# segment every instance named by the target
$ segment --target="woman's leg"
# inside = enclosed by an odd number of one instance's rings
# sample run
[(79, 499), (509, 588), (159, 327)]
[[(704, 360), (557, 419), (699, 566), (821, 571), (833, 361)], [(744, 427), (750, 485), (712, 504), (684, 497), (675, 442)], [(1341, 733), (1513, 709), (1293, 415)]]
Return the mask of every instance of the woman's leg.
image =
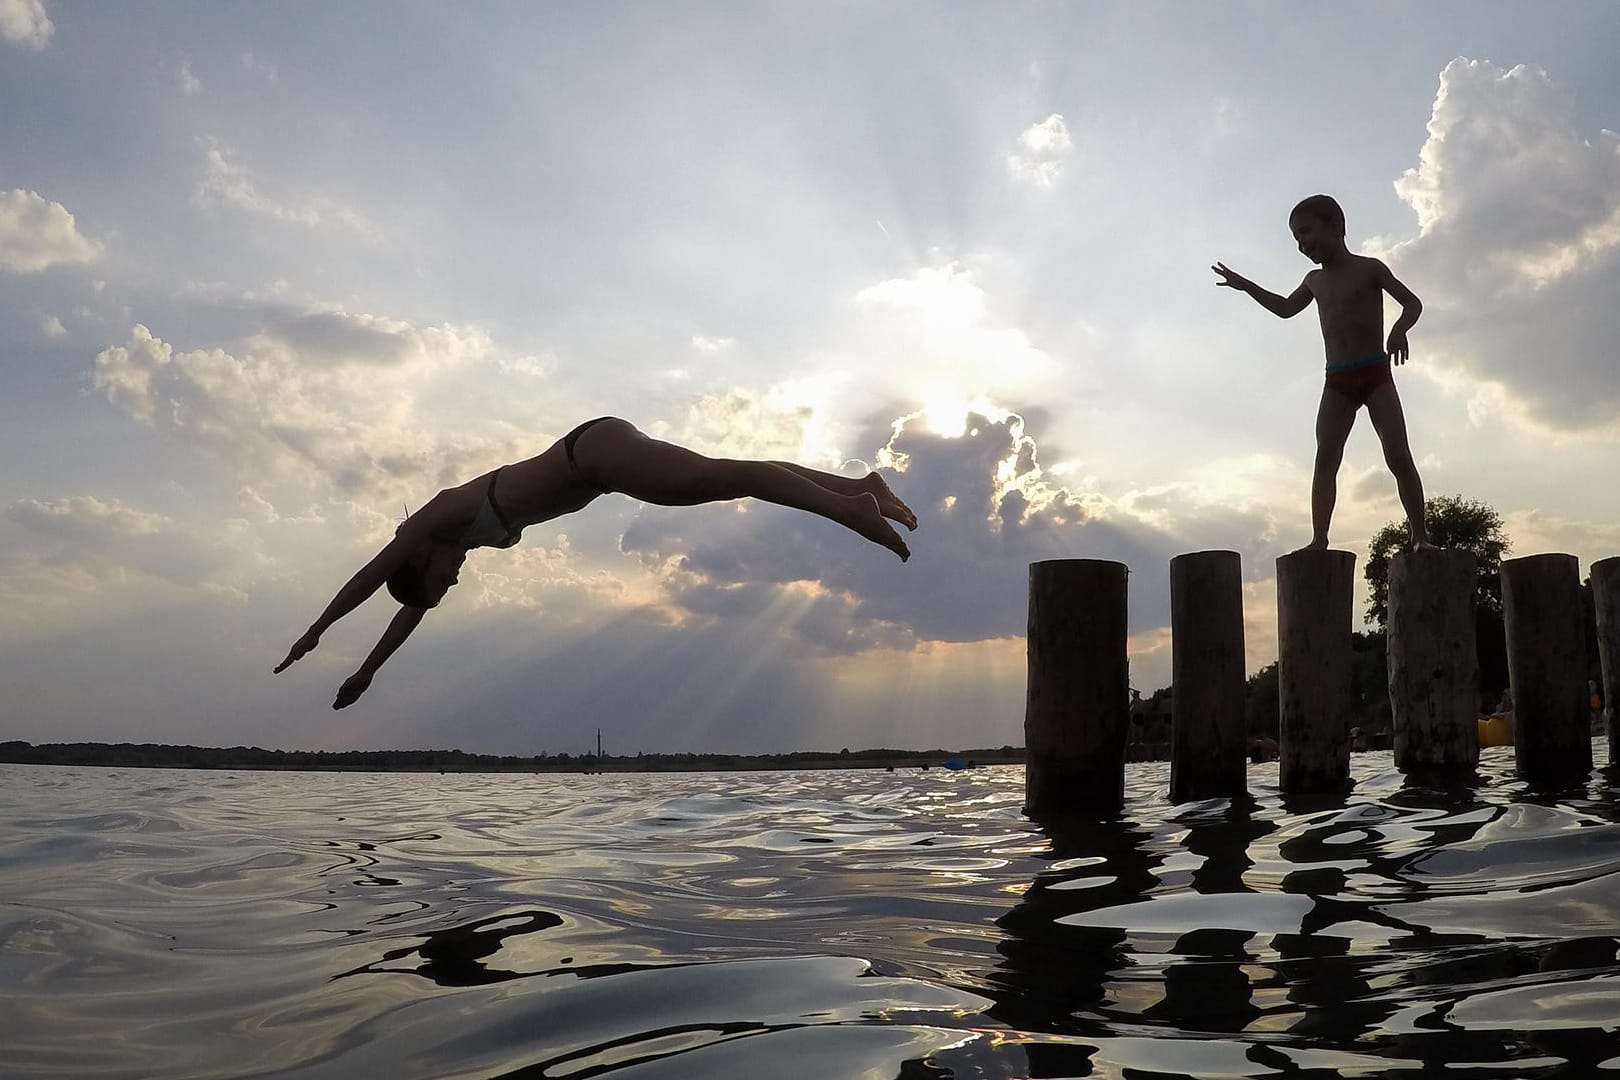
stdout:
[(871, 470), (863, 477), (855, 478), (813, 469), (790, 462), (774, 461), (770, 463), (794, 472), (832, 491), (844, 494), (870, 493), (876, 498), (884, 516), (899, 522), (914, 531), (918, 525), (916, 515), (889, 487), (880, 474)]
[(863, 482), (820, 473), (838, 486), (827, 486), (814, 479), (816, 472), (773, 462), (714, 458), (644, 435), (627, 422), (612, 420), (595, 425), (580, 436), (575, 446), (576, 458), (586, 479), (639, 500), (660, 505), (680, 506), (750, 497), (814, 513), (832, 520), (891, 550), (905, 560), (910, 552), (897, 532), (887, 522), (877, 496), (867, 489), (852, 489)]

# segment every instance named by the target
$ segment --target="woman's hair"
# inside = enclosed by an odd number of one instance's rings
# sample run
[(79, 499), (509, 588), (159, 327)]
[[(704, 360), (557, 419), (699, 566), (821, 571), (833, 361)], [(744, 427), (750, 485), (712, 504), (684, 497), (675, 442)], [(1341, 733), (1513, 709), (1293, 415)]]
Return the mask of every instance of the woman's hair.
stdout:
[(430, 609), (436, 605), (428, 599), (425, 581), (425, 567), (417, 560), (412, 559), (397, 568), (386, 580), (386, 587), (390, 595), (403, 606), (425, 609)]
[(1344, 212), (1335, 199), (1325, 194), (1314, 194), (1300, 201), (1289, 214), (1290, 222), (1301, 216), (1309, 216), (1324, 222), (1336, 230), (1342, 235), (1346, 229)]

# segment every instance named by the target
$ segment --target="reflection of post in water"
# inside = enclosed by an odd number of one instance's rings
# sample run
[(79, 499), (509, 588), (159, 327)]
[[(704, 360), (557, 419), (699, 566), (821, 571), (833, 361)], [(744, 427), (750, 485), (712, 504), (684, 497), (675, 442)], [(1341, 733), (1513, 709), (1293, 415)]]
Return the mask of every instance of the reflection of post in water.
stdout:
[(1128, 821), (1045, 817), (1036, 822), (1050, 841), (1051, 851), (1042, 857), (1058, 863), (1086, 858), (1087, 865), (1041, 871), (1013, 908), (995, 921), (1006, 934), (996, 947), (1003, 960), (987, 977), (985, 992), (997, 1002), (987, 1013), (1016, 1030), (1085, 1035), (1109, 1032), (1102, 1018), (1087, 1020), (1079, 1014), (1104, 1010), (1107, 984), (1131, 966), (1124, 929), (1075, 926), (1059, 922), (1064, 916), (1129, 903), (1143, 897), (1159, 882), (1152, 869), (1163, 859), (1146, 851), (1147, 834)]
[(1256, 961), (1257, 956), (1246, 947), (1255, 932), (1247, 930), (1204, 928), (1188, 932), (1177, 939), (1174, 952), (1185, 959), (1164, 969), (1163, 999), (1143, 1010), (1142, 1017), (1178, 1028), (1216, 1032), (1241, 1032), (1262, 1012), (1252, 1001), (1252, 983), (1243, 965)]
[[(1264, 980), (1258, 988), (1263, 1002), (1279, 985), (1300, 1009), (1289, 1034), (1346, 1045), (1379, 1030), (1385, 1020), (1411, 1001), (1434, 999), (1443, 987), (1479, 978), (1478, 973), (1462, 973), (1437, 960), (1446, 950), (1480, 941), (1475, 935), (1438, 936), (1427, 926), (1402, 918), (1403, 898), (1421, 899), (1430, 894), (1418, 875), (1420, 861), (1452, 844), (1465, 843), (1504, 810), (1484, 803), (1467, 787), (1427, 788), (1410, 783), (1385, 804), (1370, 803), (1325, 819), (1279, 845), (1279, 856), (1300, 867), (1281, 880), (1281, 892), (1311, 897), (1312, 905), (1302, 916), (1298, 932), (1273, 937), (1275, 979)], [(1448, 1039), (1437, 1041), (1432, 1030), (1419, 1037), (1396, 1037), (1390, 1053), (1439, 1063), (1471, 1058)], [(1419, 847), (1393, 852), (1377, 832), (1384, 824), (1421, 827), (1431, 836)], [(1389, 941), (1375, 950), (1352, 950), (1357, 924), (1380, 926), (1392, 932)], [(1360, 879), (1378, 879), (1374, 885), (1351, 888), (1345, 866)], [(1494, 1060), (1501, 1055), (1474, 1048), (1473, 1060)], [(1443, 809), (1444, 815), (1432, 818), (1409, 812)]]
[(1191, 886), (1195, 892), (1208, 895), (1254, 891), (1243, 882), (1243, 874), (1254, 864), (1248, 850), (1254, 841), (1276, 830), (1276, 822), (1253, 816), (1257, 805), (1250, 795), (1230, 800), (1218, 810), (1199, 810), (1182, 813), (1171, 820), (1188, 828), (1183, 844), (1187, 851), (1202, 857), (1202, 863), (1192, 871)]
[[(1280, 885), (1283, 892), (1309, 895), (1315, 903), (1303, 918), (1299, 933), (1274, 935), (1272, 943), (1280, 959), (1273, 964), (1279, 982), (1287, 988), (1287, 998), (1301, 1007), (1299, 1017), (1289, 1028), (1290, 1035), (1346, 1046), (1371, 1031), (1400, 1008), (1400, 1002), (1388, 994), (1375, 995), (1368, 978), (1369, 969), (1387, 963), (1387, 958), (1364, 952), (1351, 955), (1352, 939), (1327, 932), (1333, 924), (1364, 917), (1366, 906), (1336, 899), (1346, 882), (1342, 871), (1329, 866), (1291, 872)], [(1403, 933), (1415, 929), (1402, 925)]]
[[(1188, 959), (1165, 968), (1162, 1000), (1142, 1011), (1144, 1018), (1194, 1030), (1239, 1032), (1261, 1014), (1253, 1002), (1251, 981), (1244, 967), (1257, 959), (1248, 947), (1254, 931), (1222, 928), (1195, 928), (1177, 938), (1173, 953)], [(1203, 860), (1191, 873), (1191, 888), (1199, 894), (1214, 895), (1251, 892), (1242, 877), (1253, 864), (1248, 848), (1255, 840), (1276, 830), (1275, 822), (1253, 816), (1256, 803), (1246, 795), (1215, 809), (1202, 808), (1177, 815), (1173, 820), (1189, 829), (1182, 846)]]

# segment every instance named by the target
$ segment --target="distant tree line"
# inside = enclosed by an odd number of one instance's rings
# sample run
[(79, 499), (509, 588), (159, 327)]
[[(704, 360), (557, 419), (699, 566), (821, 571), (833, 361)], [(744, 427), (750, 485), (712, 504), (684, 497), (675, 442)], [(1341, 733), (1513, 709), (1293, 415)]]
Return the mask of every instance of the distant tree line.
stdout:
[(458, 750), (290, 751), (241, 746), (223, 748), (146, 743), (76, 743), (34, 744), (24, 741), (0, 742), (0, 762), (32, 764), (179, 768), (320, 771), (512, 772), (703, 771), (839, 768), (927, 767), (950, 758), (977, 765), (1023, 762), (1023, 748), (1010, 746), (959, 751), (883, 749), (797, 752), (766, 755), (737, 755), (702, 753), (639, 753), (633, 756), (550, 754), (530, 756), (471, 754)]

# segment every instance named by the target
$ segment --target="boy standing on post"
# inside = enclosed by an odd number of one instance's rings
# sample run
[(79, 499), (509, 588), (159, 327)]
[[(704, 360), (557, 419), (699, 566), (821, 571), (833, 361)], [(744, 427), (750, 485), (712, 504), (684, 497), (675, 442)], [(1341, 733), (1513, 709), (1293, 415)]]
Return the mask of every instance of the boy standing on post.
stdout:
[[(1407, 516), (1413, 546), (1427, 546), (1422, 484), (1410, 451), (1402, 407), (1391, 374), (1391, 363), (1403, 364), (1408, 357), (1407, 332), (1422, 312), (1421, 302), (1380, 260), (1350, 253), (1345, 244), (1345, 218), (1337, 201), (1320, 193), (1302, 200), (1292, 211), (1288, 223), (1301, 253), (1320, 267), (1309, 272), (1291, 295), (1284, 297), (1264, 289), (1219, 263), (1211, 267), (1220, 278), (1215, 284), (1246, 292), (1266, 309), (1283, 318), (1292, 318), (1316, 300), (1326, 352), (1326, 378), (1316, 423), (1317, 444), (1311, 494), (1313, 536), (1308, 548), (1325, 548), (1336, 497), (1336, 475), (1358, 410), (1365, 405), (1379, 439)], [(1382, 295), (1385, 291), (1401, 305), (1401, 314), (1384, 340)]]

